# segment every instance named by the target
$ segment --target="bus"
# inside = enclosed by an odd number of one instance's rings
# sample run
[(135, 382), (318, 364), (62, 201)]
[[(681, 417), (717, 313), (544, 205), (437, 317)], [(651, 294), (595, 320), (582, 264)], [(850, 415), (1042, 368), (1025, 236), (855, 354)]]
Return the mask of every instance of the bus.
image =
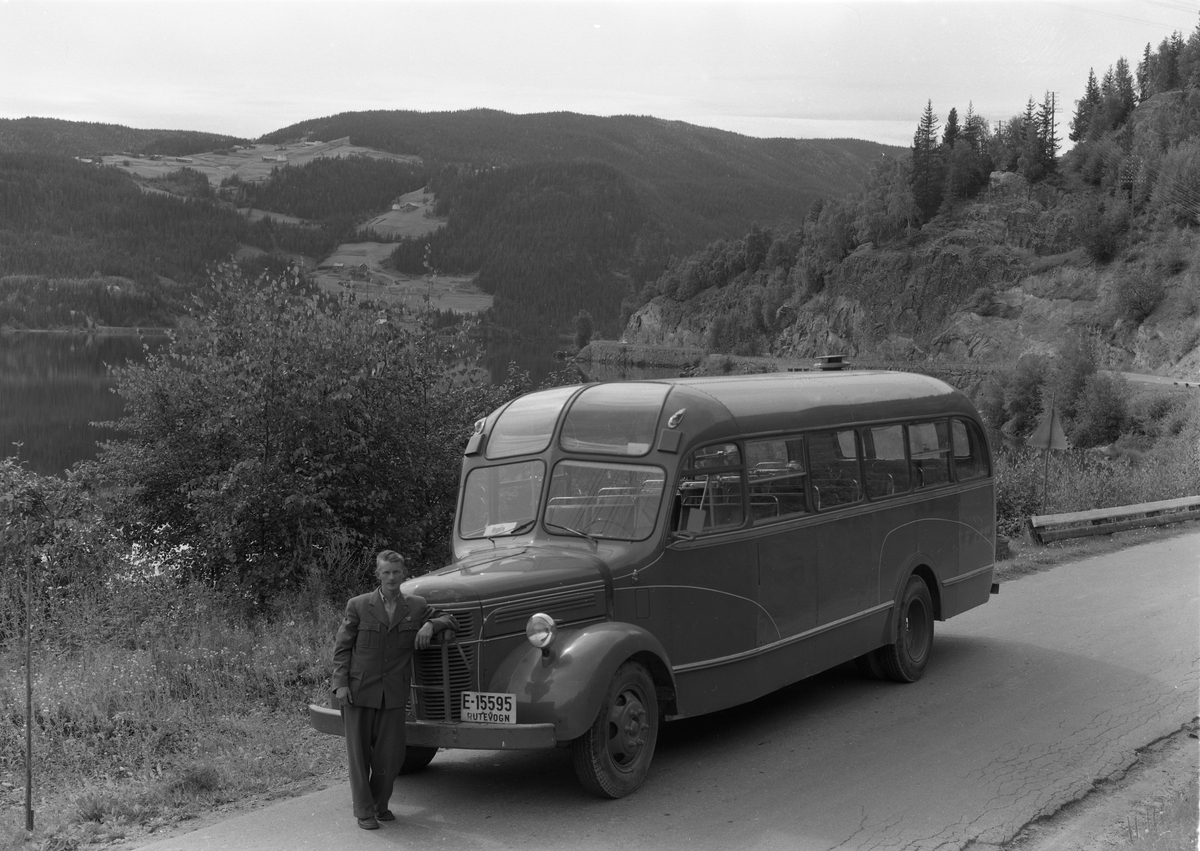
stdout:
[[(552, 388), (520, 396), (479, 421), (465, 447), (450, 566), (407, 581), (403, 590), (455, 615), (461, 629), (452, 638), (416, 655), (403, 773), (419, 770), (442, 748), (569, 748), (580, 783), (596, 795), (619, 799), (645, 780), (662, 722), (728, 709), (853, 659), (865, 675), (906, 683), (920, 679), (932, 655), (934, 624), (985, 603), (994, 591), (995, 505), (993, 470), (985, 430), (968, 397), (942, 381), (923, 375), (885, 371), (827, 371), (597, 383)], [(338, 709), (313, 705), (309, 717), (318, 730), (341, 733)]]

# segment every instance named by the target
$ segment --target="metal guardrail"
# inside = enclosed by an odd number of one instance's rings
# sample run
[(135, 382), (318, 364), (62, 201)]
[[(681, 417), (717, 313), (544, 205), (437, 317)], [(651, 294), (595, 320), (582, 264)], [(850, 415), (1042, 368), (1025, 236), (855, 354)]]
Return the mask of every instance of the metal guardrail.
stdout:
[(1069, 513), (1031, 516), (1028, 521), (1029, 530), (1034, 539), (1043, 544), (1064, 539), (1096, 535), (1111, 534), (1115, 532), (1200, 519), (1200, 496), (1191, 496), (1177, 499)]

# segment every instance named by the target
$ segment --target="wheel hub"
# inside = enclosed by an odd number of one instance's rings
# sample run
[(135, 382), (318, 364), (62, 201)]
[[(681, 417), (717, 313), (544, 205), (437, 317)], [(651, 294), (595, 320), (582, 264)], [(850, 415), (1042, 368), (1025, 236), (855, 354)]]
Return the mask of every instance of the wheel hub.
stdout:
[(627, 766), (636, 760), (646, 743), (646, 732), (649, 726), (643, 702), (636, 693), (625, 691), (612, 704), (609, 715), (609, 751), (614, 763), (620, 766)]

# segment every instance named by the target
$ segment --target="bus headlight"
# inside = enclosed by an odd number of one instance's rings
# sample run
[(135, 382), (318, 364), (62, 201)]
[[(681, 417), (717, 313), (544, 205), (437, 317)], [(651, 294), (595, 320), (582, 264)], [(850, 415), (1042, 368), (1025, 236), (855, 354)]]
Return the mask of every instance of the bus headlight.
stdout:
[(526, 637), (534, 647), (545, 650), (554, 642), (557, 634), (557, 627), (554, 620), (550, 615), (543, 613), (536, 613), (529, 618), (526, 628)]

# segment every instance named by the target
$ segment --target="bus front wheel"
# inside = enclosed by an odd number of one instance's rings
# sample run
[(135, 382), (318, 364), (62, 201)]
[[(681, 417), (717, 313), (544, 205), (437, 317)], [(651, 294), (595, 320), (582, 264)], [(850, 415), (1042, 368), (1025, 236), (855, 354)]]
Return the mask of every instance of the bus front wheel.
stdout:
[(930, 593), (925, 583), (919, 576), (913, 575), (908, 579), (897, 610), (898, 623), (896, 641), (875, 651), (887, 677), (893, 681), (909, 683), (914, 682), (922, 676), (931, 654), (934, 634), (934, 613)]
[(404, 758), (399, 771), (400, 776), (418, 772), (427, 767), (438, 751), (437, 747), (407, 746), (405, 750)]
[(636, 790), (645, 779), (655, 748), (659, 722), (657, 701), (654, 683), (645, 667), (637, 662), (630, 661), (621, 665), (611, 681), (597, 716), (589, 730), (573, 742), (573, 764), (582, 786), (600, 797), (620, 798)]

